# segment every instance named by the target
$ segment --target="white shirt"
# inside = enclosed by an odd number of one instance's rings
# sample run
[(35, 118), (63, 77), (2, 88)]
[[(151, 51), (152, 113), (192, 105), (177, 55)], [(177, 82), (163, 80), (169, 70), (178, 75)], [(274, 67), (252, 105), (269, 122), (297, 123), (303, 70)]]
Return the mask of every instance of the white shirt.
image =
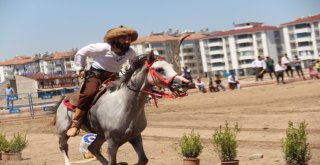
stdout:
[(235, 74), (233, 79), (231, 74), (230, 76), (229, 74), (228, 79), (228, 83), (237, 83), (235, 82), (239, 80), (238, 79), (236, 75)]
[(253, 67), (257, 67), (260, 68), (263, 67), (261, 68), (266, 69), (266, 64), (264, 60), (256, 60), (252, 62)]
[(9, 87), (11, 88), (7, 88), (6, 86), (5, 91), (6, 95), (13, 95), (14, 93), (14, 92), (13, 88)]
[(278, 64), (276, 64), (275, 67), (275, 72), (282, 71), (286, 70), (285, 69), (284, 67)]
[(290, 64), (291, 60), (290, 62), (290, 59), (284, 56), (281, 58), (281, 63), (282, 65), (286, 65)]
[(82, 70), (86, 67), (87, 63), (87, 58), (88, 56), (92, 57), (93, 61), (92, 66), (96, 69), (100, 69), (115, 73), (119, 72), (121, 70), (122, 66), (128, 59), (131, 64), (137, 57), (135, 52), (131, 47), (128, 52), (121, 56), (118, 55), (111, 51), (111, 45), (107, 43), (97, 43), (95, 44), (91, 44), (86, 46), (82, 48), (76, 53), (75, 58), (75, 68), (78, 70)]

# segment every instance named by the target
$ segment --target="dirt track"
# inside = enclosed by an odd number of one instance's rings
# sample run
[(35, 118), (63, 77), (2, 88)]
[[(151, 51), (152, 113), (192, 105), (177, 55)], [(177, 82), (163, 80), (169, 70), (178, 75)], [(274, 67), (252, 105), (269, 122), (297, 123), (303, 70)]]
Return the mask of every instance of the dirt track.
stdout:
[[(285, 136), (285, 131), (289, 120), (293, 121), (295, 124), (304, 120), (308, 123), (309, 141), (312, 154), (312, 158), (309, 165), (320, 165), (320, 107), (320, 80), (309, 80), (280, 85), (275, 84), (245, 88), (241, 90), (202, 94), (192, 89), (187, 97), (180, 99), (165, 99), (160, 100), (158, 109), (153, 106), (147, 106), (146, 110), (148, 122), (148, 127), (143, 133), (144, 145), (147, 156), (148, 156), (150, 165), (178, 165), (182, 164), (182, 156), (178, 154), (177, 145), (179, 139), (185, 132), (189, 132), (193, 129), (201, 134), (205, 147), (200, 157), (202, 165), (218, 165), (219, 161), (209, 140), (214, 129), (225, 122), (226, 119), (230, 124), (238, 122), (241, 127), (241, 131), (238, 137), (239, 142), (238, 157), (241, 165), (284, 165), (284, 163), (280, 140)], [(63, 158), (58, 149), (57, 136), (55, 133), (55, 128), (48, 126), (50, 117), (44, 117), (31, 120), (12, 121), (4, 120), (0, 121), (0, 132), (4, 132), (9, 136), (18, 131), (27, 133), (27, 138), (29, 141), (29, 146), (22, 152), (24, 160), (20, 162), (8, 162), (0, 161), (0, 164), (43, 165), (56, 165), (64, 163)], [(137, 157), (134, 151), (130, 145), (126, 144), (120, 148), (118, 155), (118, 161), (123, 162), (128, 162), (130, 165), (136, 163)], [(76, 162), (83, 160), (79, 152), (79, 146), (81, 135), (69, 140), (71, 161)], [(262, 153), (265, 158), (253, 160), (248, 159), (249, 155)], [(81, 164), (100, 164), (97, 160)]]

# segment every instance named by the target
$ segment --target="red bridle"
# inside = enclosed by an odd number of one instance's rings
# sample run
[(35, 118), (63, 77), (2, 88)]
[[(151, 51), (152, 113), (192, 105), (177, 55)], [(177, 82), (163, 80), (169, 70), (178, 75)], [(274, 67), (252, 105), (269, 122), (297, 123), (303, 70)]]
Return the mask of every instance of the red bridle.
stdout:
[[(151, 67), (153, 63), (160, 60), (161, 59), (158, 59), (151, 63), (148, 63), (146, 60), (145, 63), (146, 66), (149, 70), (150, 77), (152, 78), (153, 83), (152, 85), (156, 86), (160, 87), (159, 86), (156, 82), (156, 78), (161, 82), (165, 84), (169, 89), (171, 85), (173, 80), (178, 74), (176, 74), (168, 79), (166, 79), (156, 72), (154, 68)], [(158, 107), (157, 102), (157, 101), (156, 97), (169, 98), (182, 97), (187, 95), (179, 95), (167, 94), (163, 92), (157, 92), (157, 93), (150, 91), (143, 90), (142, 92), (145, 93), (150, 94), (152, 97), (155, 103), (156, 107)]]

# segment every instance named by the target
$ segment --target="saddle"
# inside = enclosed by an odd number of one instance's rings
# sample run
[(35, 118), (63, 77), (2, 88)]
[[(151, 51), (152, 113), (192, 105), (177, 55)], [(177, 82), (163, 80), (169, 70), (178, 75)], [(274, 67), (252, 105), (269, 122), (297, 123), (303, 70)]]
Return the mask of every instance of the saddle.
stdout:
[[(78, 104), (79, 97), (81, 89), (80, 90), (80, 91), (75, 92), (70, 94), (65, 97), (63, 101), (64, 105), (68, 108), (68, 110), (74, 111)], [(107, 86), (113, 81), (111, 80), (105, 80), (107, 81), (103, 82), (94, 98), (92, 102), (90, 107), (94, 105), (101, 96), (107, 91)], [(82, 86), (81, 88), (83, 88)]]

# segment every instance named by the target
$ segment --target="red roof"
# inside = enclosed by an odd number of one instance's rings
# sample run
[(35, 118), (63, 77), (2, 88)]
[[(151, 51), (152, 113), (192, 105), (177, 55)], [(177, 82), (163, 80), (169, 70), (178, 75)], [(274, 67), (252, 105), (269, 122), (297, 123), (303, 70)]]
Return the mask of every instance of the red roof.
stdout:
[(19, 65), (28, 63), (33, 61), (33, 60), (31, 56), (17, 56), (12, 59), (7, 60), (2, 62), (0, 62), (0, 66), (16, 65)]
[(295, 19), (297, 20), (286, 23), (280, 25), (287, 25), (294, 24), (305, 23), (309, 22), (318, 21), (320, 20), (320, 14), (312, 16), (311, 16)]
[(178, 37), (175, 37), (167, 35), (149, 35), (151, 36), (147, 36), (140, 38), (139, 38), (131, 44), (135, 45), (133, 44), (139, 44), (147, 42), (163, 42), (167, 41), (178, 40)]
[(239, 29), (230, 30), (228, 31), (216, 32), (212, 34), (211, 34), (206, 38), (219, 37), (233, 35), (247, 33), (252, 33), (261, 31), (278, 30), (280, 29), (280, 27), (272, 26), (255, 26), (255, 27)]

